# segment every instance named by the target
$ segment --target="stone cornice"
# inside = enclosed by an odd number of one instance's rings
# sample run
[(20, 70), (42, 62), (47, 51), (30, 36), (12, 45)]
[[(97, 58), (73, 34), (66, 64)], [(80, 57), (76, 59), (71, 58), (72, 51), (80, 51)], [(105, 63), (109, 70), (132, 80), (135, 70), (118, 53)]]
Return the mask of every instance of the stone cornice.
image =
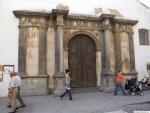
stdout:
[(83, 20), (97, 21), (98, 19), (98, 17), (92, 15), (88, 15), (76, 14), (70, 14), (66, 17), (69, 19)]
[(115, 15), (109, 14), (102, 14), (101, 16), (100, 14), (99, 20), (101, 21), (105, 19), (114, 19), (115, 17)]
[(18, 25), (18, 28), (23, 28), (34, 27), (41, 28), (45, 29), (49, 27), (48, 26), (42, 25)]
[(69, 12), (69, 10), (64, 10), (56, 9), (52, 9), (52, 13), (53, 15), (62, 14), (66, 16)]
[(129, 24), (131, 25), (135, 25), (139, 22), (136, 20), (124, 19), (114, 19), (114, 22), (119, 23)]
[(103, 21), (105, 19), (109, 19), (114, 21), (112, 22), (121, 23), (133, 25), (135, 25), (139, 22), (137, 20), (123, 19), (117, 19), (116, 20), (115, 15), (109, 14), (103, 14), (98, 17), (99, 16), (92, 15), (76, 14), (68, 14), (69, 12), (69, 10), (68, 10), (52, 9), (52, 12), (48, 11), (38, 11), (22, 10), (14, 10), (13, 12), (16, 17), (20, 18), (25, 16), (38, 17), (42, 17), (47, 18), (51, 16), (51, 15), (55, 16), (57, 14), (65, 14), (63, 15), (67, 17), (67, 19), (85, 20), (96, 21)]
[(69, 13), (69, 10), (64, 10), (56, 9), (52, 9), (52, 12), (55, 13), (61, 13), (59, 14)]
[(50, 16), (51, 14), (51, 12), (42, 11), (44, 12), (40, 11), (36, 11), (24, 10), (17, 10), (13, 11), (14, 15), (19, 18), (23, 16), (34, 16), (39, 17), (37, 16), (41, 17), (45, 17), (46, 18)]

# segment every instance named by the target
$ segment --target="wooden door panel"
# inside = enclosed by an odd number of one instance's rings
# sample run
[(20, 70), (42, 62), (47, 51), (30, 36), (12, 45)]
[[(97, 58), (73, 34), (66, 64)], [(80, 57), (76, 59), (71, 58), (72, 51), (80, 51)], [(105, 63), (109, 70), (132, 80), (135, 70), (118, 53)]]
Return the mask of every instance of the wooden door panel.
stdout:
[(92, 87), (96, 86), (96, 80), (97, 82), (96, 75), (96, 47), (92, 39), (89, 37), (85, 35), (77, 35), (79, 36), (75, 36), (69, 43), (69, 47), (68, 56), (69, 57), (68, 62), (69, 68), (71, 72), (71, 76), (73, 80), (72, 83), (72, 87), (79, 88)]

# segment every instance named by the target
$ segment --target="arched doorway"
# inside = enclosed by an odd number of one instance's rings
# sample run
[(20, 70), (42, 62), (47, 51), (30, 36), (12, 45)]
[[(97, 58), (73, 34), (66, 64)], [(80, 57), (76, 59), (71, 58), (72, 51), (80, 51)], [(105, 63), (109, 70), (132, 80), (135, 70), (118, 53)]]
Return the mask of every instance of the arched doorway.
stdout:
[(72, 83), (72, 87), (75, 88), (81, 88), (96, 87), (97, 80), (96, 75), (96, 46), (93, 40), (89, 36), (85, 35), (76, 35), (71, 39), (69, 43), (68, 58), (68, 65), (71, 72)]

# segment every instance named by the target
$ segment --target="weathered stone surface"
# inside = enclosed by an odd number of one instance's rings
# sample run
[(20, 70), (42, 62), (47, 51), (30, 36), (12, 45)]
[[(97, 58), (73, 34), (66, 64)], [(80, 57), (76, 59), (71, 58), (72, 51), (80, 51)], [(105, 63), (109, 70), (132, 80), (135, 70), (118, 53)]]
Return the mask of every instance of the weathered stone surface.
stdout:
[(130, 71), (130, 59), (129, 46), (129, 41), (128, 34), (124, 32), (122, 32), (121, 35), (121, 52), (122, 66), (122, 71), (125, 73), (129, 73)]
[(39, 46), (38, 48), (39, 44), (39, 30), (35, 27), (29, 27), (29, 33), (27, 38), (26, 36), (27, 40), (27, 42), (26, 53), (27, 51), (26, 56), (26, 71), (28, 76), (36, 76), (39, 72)]
[(52, 89), (54, 88), (53, 77), (53, 76), (55, 72), (55, 31), (54, 27), (48, 27), (47, 33), (46, 48), (46, 69), (47, 73), (50, 77), (49, 78), (49, 82), (48, 86), (51, 90)]
[(26, 77), (22, 79), (22, 83), (21, 88), (21, 90), (22, 88), (21, 93), (26, 96), (27, 95), (44, 95), (49, 93), (49, 90), (47, 86), (48, 83), (46, 75), (44, 78), (44, 74), (43, 76), (30, 77)]
[[(31, 79), (25, 79), (23, 83), (30, 88), (23, 87), (25, 92), (33, 93), (35, 89), (45, 92), (48, 88), (56, 94), (58, 94), (63, 90), (64, 86), (64, 69), (68, 68), (68, 59), (69, 43), (75, 36), (80, 35), (85, 35), (91, 38), (96, 46), (96, 51), (95, 55), (96, 59), (96, 69), (97, 87), (104, 87), (109, 90), (113, 88), (114, 84), (114, 76), (111, 76), (120, 69), (125, 72), (125, 74), (133, 76), (136, 75), (134, 60), (133, 36), (133, 32), (132, 28), (137, 22), (137, 21), (125, 19), (116, 19), (114, 14), (103, 14), (99, 17), (90, 15), (80, 15), (68, 14), (69, 10), (67, 6), (60, 4), (54, 9), (50, 12), (43, 12), (21, 11), (14, 11), (14, 13), (19, 19), (19, 27), (20, 31), (19, 40), (19, 71), (28, 77), (34, 77)], [(49, 76), (49, 78), (37, 79), (36, 76), (40, 74)], [(111, 10), (112, 13), (116, 13), (119, 15), (117, 11)], [(98, 13), (100, 9), (96, 9), (97, 13)], [(109, 75), (105, 77), (100, 75)], [(34, 86), (30, 86), (33, 82)]]

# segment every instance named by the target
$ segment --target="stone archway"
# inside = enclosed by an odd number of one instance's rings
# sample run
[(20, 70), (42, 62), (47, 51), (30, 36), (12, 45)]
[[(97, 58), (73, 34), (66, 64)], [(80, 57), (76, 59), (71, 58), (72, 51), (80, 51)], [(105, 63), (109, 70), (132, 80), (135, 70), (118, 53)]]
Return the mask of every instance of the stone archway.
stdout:
[(72, 81), (72, 87), (77, 88), (81, 88), (96, 87), (97, 85), (96, 68), (96, 46), (94, 41), (90, 37), (86, 35), (80, 34), (75, 36), (69, 41), (68, 50), (68, 66), (71, 72), (71, 76), (73, 80)]

